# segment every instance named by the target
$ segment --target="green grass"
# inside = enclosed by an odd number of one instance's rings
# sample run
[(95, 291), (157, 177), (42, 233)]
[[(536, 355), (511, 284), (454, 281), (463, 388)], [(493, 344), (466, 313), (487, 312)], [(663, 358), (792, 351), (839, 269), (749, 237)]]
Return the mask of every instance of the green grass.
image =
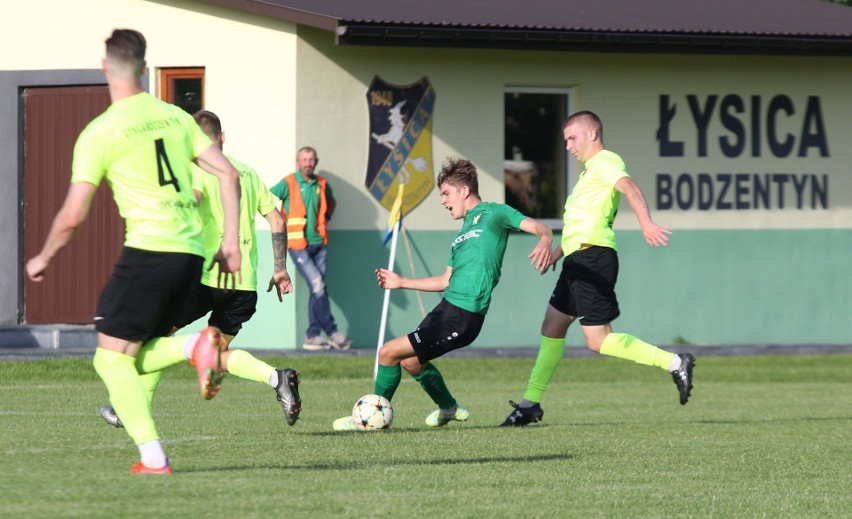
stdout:
[(24, 362), (0, 362), (0, 517), (364, 517), (655, 517), (852, 517), (852, 355), (825, 356), (699, 357), (692, 401), (682, 408), (667, 372), (606, 358), (569, 360), (559, 369), (544, 400), (544, 423), (518, 430), (494, 427), (511, 411), (505, 401), (521, 397), (533, 359), (440, 359), (436, 362), (457, 398), (473, 410), (470, 421), (432, 430), (422, 421), (435, 407), (407, 374), (394, 399), (395, 422), (389, 431), (370, 433), (333, 433), (330, 422), (348, 412), (356, 398), (372, 391), (372, 358), (363, 357), (272, 357), (269, 363), (298, 368), (302, 374), (303, 417), (293, 428), (286, 426), (271, 388), (229, 376), (222, 393), (210, 402), (198, 398), (193, 371), (186, 364), (166, 371), (155, 405), (155, 418), (175, 472), (170, 476), (133, 476), (127, 473), (139, 456), (125, 432), (106, 426), (95, 411), (106, 402), (105, 389), (86, 359), (52, 359)]

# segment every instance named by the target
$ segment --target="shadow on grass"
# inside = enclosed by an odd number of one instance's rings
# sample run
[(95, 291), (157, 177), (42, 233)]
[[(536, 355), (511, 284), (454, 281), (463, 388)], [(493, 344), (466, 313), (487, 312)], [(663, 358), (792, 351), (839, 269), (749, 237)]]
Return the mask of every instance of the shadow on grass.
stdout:
[(771, 423), (797, 422), (836, 421), (846, 421), (852, 419), (852, 416), (839, 416), (837, 417), (808, 417), (786, 418), (754, 420), (744, 419), (731, 419), (727, 420), (723, 419), (707, 420), (696, 420), (691, 423), (706, 424), (744, 424), (748, 423), (752, 424)]
[(437, 428), (425, 427), (391, 427), (390, 429), (375, 431), (360, 431), (356, 430), (342, 431), (315, 431), (302, 433), (307, 436), (328, 437), (345, 435), (372, 434), (380, 434), (384, 435), (408, 433), (419, 433), (440, 434), (440, 431), (452, 431), (456, 432), (460, 431), (481, 430), (512, 430), (525, 429), (529, 430), (543, 428), (547, 428), (550, 424), (545, 424), (539, 423), (534, 425), (523, 427), (499, 427), (497, 423), (489, 425), (472, 425), (468, 424)]
[[(792, 417), (757, 419), (702, 419), (665, 422), (670, 425), (687, 425), (691, 424), (696, 425), (724, 425), (767, 424), (799, 422), (820, 422), (843, 421), (852, 420), (852, 416), (839, 416), (835, 417)], [(659, 425), (659, 422), (653, 421), (642, 422), (640, 421), (626, 421), (616, 422), (611, 421), (607, 422), (594, 422), (549, 424), (553, 426), (574, 427), (626, 426), (652, 426)], [(538, 424), (533, 427), (541, 427), (544, 425)]]
[(495, 463), (519, 463), (541, 462), (572, 459), (576, 456), (569, 454), (542, 454), (544, 455), (464, 458), (417, 460), (395, 460), (383, 459), (372, 462), (368, 460), (355, 463), (327, 463), (305, 464), (287, 464), (286, 462), (260, 463), (250, 465), (213, 467), (175, 470), (175, 472), (188, 474), (193, 473), (245, 471), (262, 469), (289, 470), (359, 470), (375, 465), (379, 465), (383, 467), (396, 466), (464, 465), (479, 465)]

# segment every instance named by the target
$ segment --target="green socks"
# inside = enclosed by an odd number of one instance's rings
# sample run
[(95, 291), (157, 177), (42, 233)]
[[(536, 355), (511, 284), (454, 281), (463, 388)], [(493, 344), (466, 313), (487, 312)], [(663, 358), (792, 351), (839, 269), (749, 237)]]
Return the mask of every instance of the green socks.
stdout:
[(647, 343), (629, 334), (617, 333), (608, 333), (601, 346), (600, 353), (606, 355), (632, 361), (640, 364), (657, 367), (665, 370), (669, 369), (675, 354), (663, 350), (657, 347)]
[(374, 386), (374, 393), (384, 397), (390, 401), (399, 385), (401, 380), (401, 366), (398, 364), (391, 366), (387, 366), (379, 364), (376, 378)]
[(534, 366), (529, 379), (527, 389), (523, 396), (524, 400), (537, 403), (541, 402), (542, 396), (548, 384), (563, 358), (565, 346), (564, 338), (551, 338), (542, 336), (540, 346)]
[(134, 358), (124, 354), (101, 348), (97, 348), (92, 362), (95, 370), (103, 381), (108, 391), (111, 404), (122, 421), (130, 437), (138, 445), (159, 439), (150, 410), (148, 397), (145, 388), (137, 371)]
[(427, 363), (423, 372), (413, 377), (436, 404), (442, 409), (453, 409), (457, 406), (457, 402), (450, 393), (441, 374), (435, 366), (430, 363)]
[[(425, 366), (425, 370), (414, 377), (434, 402), (442, 409), (450, 409), (455, 407), (457, 403), (448, 390), (441, 374), (430, 362)], [(401, 381), (401, 366), (397, 364), (393, 366), (387, 366), (379, 364), (374, 389), (374, 393), (391, 400)]]
[(242, 350), (230, 350), (226, 368), (228, 372), (238, 377), (262, 383), (269, 385), (271, 376), (275, 368), (256, 358), (249, 352)]

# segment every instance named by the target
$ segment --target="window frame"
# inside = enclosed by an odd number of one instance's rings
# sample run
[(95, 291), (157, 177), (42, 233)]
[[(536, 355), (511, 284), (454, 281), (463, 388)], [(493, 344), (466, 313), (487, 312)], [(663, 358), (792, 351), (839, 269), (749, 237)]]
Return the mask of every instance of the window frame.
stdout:
[[(551, 87), (517, 86), (508, 85), (504, 87), (503, 97), (510, 94), (540, 94), (561, 95), (566, 98), (566, 112), (562, 118), (562, 121), (575, 111), (574, 108), (575, 89), (570, 87)], [(574, 158), (563, 146), (563, 152), (565, 156), (565, 161), (566, 169), (564, 173), (566, 182), (566, 198), (568, 196), (576, 181), (578, 174)], [(560, 214), (555, 218), (538, 218), (538, 220), (547, 225), (555, 231), (561, 231), (563, 226), (562, 218)], [(504, 121), (504, 139), (503, 148), (505, 148), (505, 121), (506, 115), (504, 111), (503, 117)], [(561, 200), (561, 205), (564, 205), (565, 200)], [(505, 183), (504, 185), (504, 197), (505, 195)]]
[(176, 104), (174, 98), (173, 81), (181, 79), (201, 79), (201, 96), (200, 103), (201, 109), (205, 109), (206, 84), (205, 75), (205, 67), (163, 67), (159, 69), (159, 95), (160, 99), (172, 104)]

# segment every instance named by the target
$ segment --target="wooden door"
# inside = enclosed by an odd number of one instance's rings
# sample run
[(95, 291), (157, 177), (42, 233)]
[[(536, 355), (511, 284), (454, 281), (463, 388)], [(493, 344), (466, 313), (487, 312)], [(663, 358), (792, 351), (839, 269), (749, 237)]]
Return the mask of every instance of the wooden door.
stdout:
[[(44, 242), (55, 215), (63, 203), (70, 184), (73, 148), (79, 134), (86, 125), (110, 105), (107, 86), (30, 87), (23, 89), (24, 137), (23, 227), (24, 261), (38, 253)], [(26, 280), (24, 286), (24, 322), (28, 324), (92, 324), (99, 295), (120, 253), (124, 238), (124, 226), (107, 185), (104, 181), (98, 190), (89, 215), (75, 239), (53, 260), (44, 282), (36, 283)]]

